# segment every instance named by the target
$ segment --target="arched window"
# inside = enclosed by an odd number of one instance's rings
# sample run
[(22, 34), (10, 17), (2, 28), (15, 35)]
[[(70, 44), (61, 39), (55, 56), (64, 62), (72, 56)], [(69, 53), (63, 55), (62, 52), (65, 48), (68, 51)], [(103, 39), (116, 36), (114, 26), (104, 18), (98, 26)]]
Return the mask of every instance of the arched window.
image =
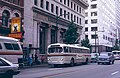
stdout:
[(14, 17), (19, 17), (19, 14), (17, 13), (13, 14), (16, 16)]
[(9, 21), (10, 15), (9, 11), (5, 10), (4, 10), (2, 14), (2, 26), (4, 26), (8, 27), (8, 23)]

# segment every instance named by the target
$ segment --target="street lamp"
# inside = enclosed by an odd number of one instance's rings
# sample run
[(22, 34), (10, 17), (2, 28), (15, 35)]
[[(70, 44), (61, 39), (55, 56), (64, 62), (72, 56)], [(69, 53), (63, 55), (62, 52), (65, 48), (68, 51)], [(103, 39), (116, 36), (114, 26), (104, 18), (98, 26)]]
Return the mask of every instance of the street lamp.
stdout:
[[(59, 17), (57, 13), (56, 20), (56, 27), (58, 27), (58, 22), (59, 18), (63, 15), (70, 15), (68, 14), (64, 13), (66, 14), (60, 14)], [(56, 37), (56, 42), (58, 42), (57, 39), (57, 34)]]
[(98, 52), (99, 50), (99, 39), (97, 34), (96, 33), (97, 32), (104, 32), (104, 30), (102, 31), (97, 31), (95, 30), (95, 52), (97, 53), (96, 49), (97, 51), (96, 40), (97, 38), (98, 40)]

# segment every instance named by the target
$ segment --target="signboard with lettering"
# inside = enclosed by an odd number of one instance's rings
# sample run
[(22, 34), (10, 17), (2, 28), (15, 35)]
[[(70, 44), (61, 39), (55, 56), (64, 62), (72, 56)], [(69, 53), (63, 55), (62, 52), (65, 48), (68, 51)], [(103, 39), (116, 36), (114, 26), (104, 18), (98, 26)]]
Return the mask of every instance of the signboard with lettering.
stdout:
[(16, 18), (12, 18), (11, 23), (11, 33), (16, 33), (21, 32), (21, 18), (19, 17), (14, 17)]
[(13, 38), (20, 39), (22, 38), (22, 33), (10, 33), (12, 34), (8, 34), (8, 36)]

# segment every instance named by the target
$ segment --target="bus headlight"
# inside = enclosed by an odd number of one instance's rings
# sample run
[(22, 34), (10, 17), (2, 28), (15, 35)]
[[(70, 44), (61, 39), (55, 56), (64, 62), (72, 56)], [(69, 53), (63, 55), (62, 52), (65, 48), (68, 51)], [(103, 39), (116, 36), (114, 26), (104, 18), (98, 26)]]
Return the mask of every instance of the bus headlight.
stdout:
[(48, 57), (48, 62), (50, 60)]
[(61, 58), (61, 62), (62, 61), (65, 59)]

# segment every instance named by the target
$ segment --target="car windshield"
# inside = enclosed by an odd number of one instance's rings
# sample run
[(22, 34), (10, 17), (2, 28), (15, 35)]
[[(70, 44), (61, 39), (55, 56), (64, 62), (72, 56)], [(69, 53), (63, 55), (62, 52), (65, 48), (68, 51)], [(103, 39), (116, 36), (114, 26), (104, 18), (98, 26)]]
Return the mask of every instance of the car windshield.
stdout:
[(100, 56), (108, 56), (108, 54), (106, 53), (101, 53)]
[(61, 53), (63, 49), (61, 48), (63, 47), (51, 47), (49, 48), (48, 49), (48, 53)]

